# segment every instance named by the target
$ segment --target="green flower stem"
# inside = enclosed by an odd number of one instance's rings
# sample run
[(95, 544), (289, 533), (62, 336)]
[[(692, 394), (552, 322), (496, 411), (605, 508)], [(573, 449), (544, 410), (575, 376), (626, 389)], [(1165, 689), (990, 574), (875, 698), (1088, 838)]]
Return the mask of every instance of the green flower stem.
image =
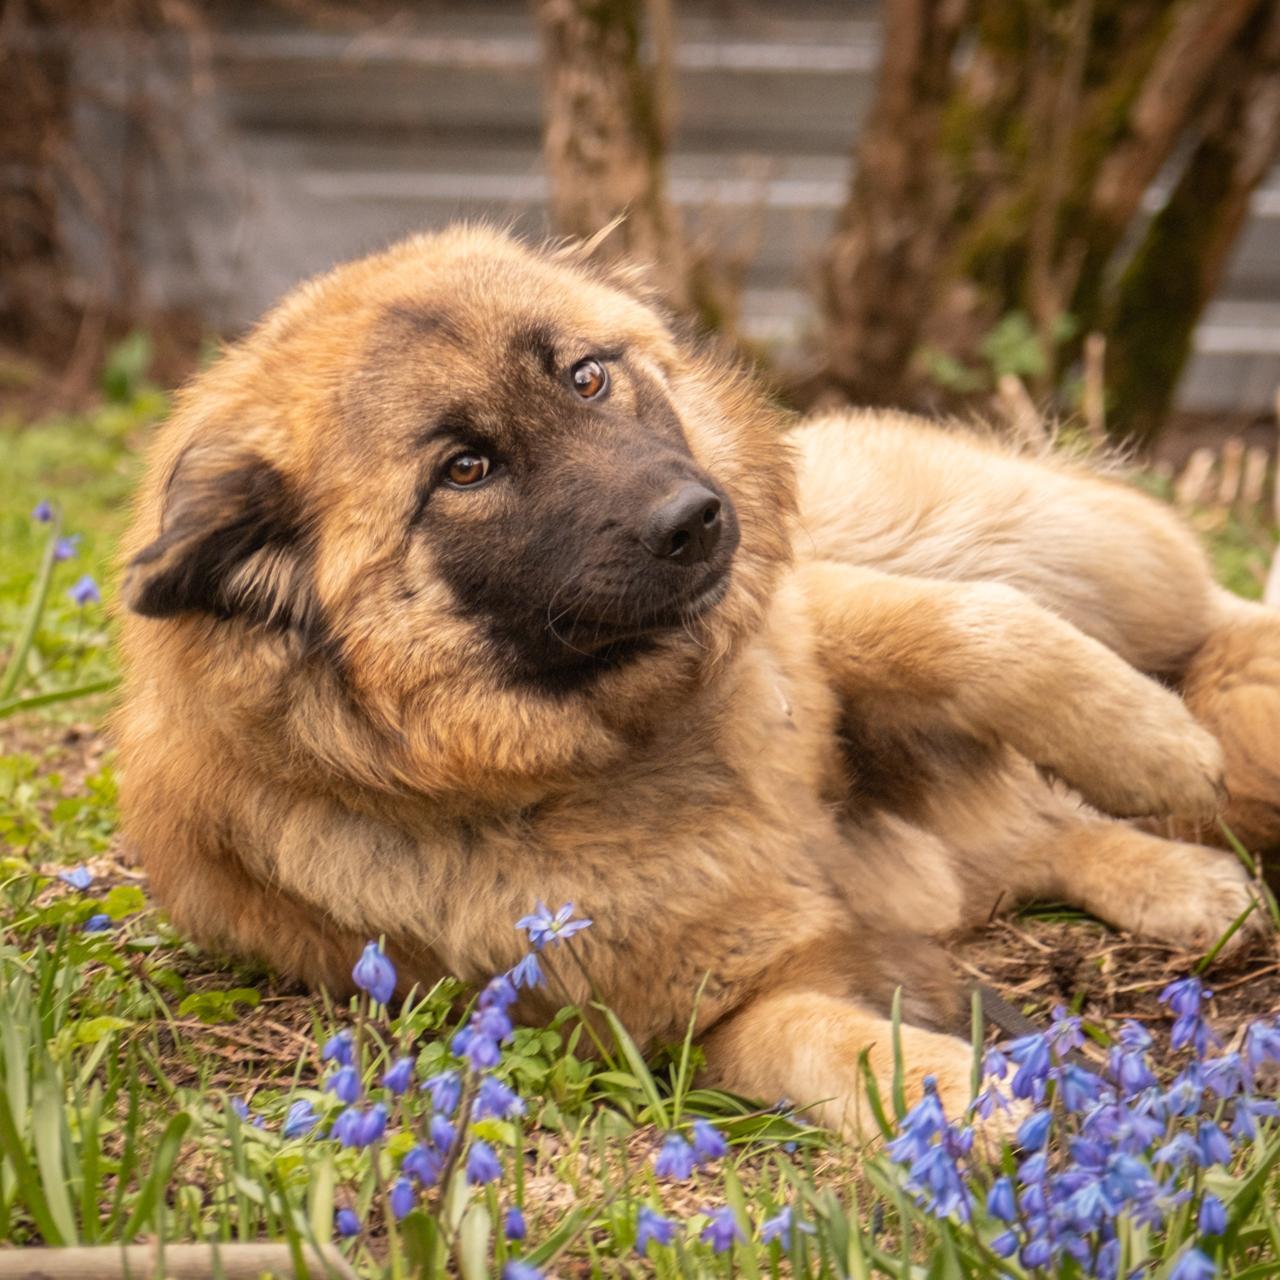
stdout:
[(36, 580), (33, 595), (22, 630), (0, 684), (0, 704), (8, 703), (22, 679), (39, 624), (47, 603), (54, 570), (56, 549), (61, 530), (61, 515), (56, 510), (50, 523), (48, 539)]

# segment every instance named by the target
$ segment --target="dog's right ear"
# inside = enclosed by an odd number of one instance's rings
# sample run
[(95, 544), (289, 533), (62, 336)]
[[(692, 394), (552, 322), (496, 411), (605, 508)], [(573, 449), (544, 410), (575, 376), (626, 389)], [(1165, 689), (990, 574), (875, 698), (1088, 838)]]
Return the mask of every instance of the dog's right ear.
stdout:
[(258, 455), (241, 452), (229, 455), (225, 449), (198, 443), (182, 454), (167, 483), (159, 536), (133, 558), (127, 568), (122, 593), (127, 606), (144, 617), (163, 618), (200, 612), (221, 618), (244, 617), (259, 623), (288, 628), (307, 628), (316, 618), (305, 526), (290, 486), (277, 468)]

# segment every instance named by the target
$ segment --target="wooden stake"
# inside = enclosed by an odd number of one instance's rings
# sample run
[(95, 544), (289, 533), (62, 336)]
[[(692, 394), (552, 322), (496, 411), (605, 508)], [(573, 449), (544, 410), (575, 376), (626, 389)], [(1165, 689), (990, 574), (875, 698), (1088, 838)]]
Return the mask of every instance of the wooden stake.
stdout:
[(147, 1280), (159, 1274), (170, 1280), (253, 1280), (264, 1274), (283, 1277), (309, 1276), (316, 1280), (327, 1276), (342, 1280), (357, 1280), (355, 1271), (334, 1245), (300, 1246), (306, 1266), (295, 1269), (294, 1255), (287, 1243), (172, 1244), (165, 1246), (153, 1243), (123, 1246), (0, 1249), (0, 1280)]

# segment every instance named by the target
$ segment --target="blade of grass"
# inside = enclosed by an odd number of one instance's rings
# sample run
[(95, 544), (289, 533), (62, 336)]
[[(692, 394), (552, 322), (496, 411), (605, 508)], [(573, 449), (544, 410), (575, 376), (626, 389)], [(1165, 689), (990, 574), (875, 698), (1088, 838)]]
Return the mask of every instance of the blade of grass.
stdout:
[(15, 643), (10, 660), (0, 681), (0, 705), (11, 699), (25, 672), (28, 658), (47, 602), (56, 561), (55, 556), (61, 529), (61, 514), (55, 511), (48, 527), (48, 538), (35, 581), (31, 599), (19, 637)]

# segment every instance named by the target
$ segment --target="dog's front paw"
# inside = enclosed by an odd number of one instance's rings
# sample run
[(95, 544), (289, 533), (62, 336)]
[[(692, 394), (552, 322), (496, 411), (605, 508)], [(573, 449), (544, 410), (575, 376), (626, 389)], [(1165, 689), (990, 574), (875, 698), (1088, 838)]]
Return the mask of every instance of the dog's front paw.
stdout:
[(1212, 824), (1225, 799), (1223, 752), (1215, 737), (1196, 723), (1179, 699), (1162, 690), (1147, 687), (1141, 700), (1115, 707), (1114, 729), (1089, 746), (1079, 742), (1069, 758), (1050, 763), (1050, 767), (1095, 807), (1113, 816), (1174, 818), (1195, 830)]
[[(1114, 895), (1103, 915), (1112, 923), (1131, 932), (1193, 950), (1208, 950), (1257, 899), (1257, 888), (1233, 853), (1194, 845), (1162, 842), (1151, 847), (1145, 865), (1116, 880)], [(1266, 928), (1267, 919), (1259, 902), (1224, 950), (1233, 950)]]

